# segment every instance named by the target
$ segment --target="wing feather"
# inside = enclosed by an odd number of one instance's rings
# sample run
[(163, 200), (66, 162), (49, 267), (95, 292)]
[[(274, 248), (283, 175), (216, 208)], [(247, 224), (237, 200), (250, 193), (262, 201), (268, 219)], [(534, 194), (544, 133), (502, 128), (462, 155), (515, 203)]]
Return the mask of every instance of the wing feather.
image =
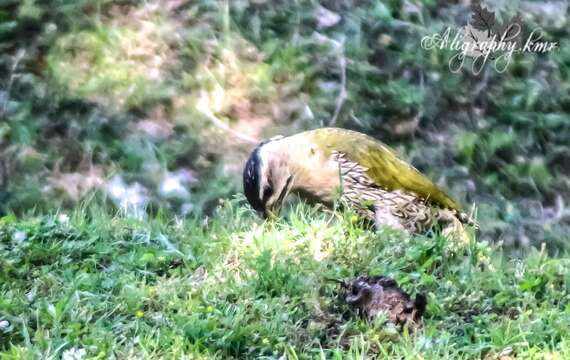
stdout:
[(388, 190), (402, 190), (413, 192), (428, 203), (436, 204), (442, 207), (456, 210), (461, 212), (461, 207), (458, 202), (432, 182), (428, 177), (424, 175), (411, 165), (398, 157), (393, 150), (381, 142), (367, 135), (350, 130), (335, 128), (323, 128), (306, 132), (312, 141), (322, 147), (327, 155), (330, 155), (334, 150), (345, 154), (347, 158), (368, 168), (368, 175), (377, 185)]

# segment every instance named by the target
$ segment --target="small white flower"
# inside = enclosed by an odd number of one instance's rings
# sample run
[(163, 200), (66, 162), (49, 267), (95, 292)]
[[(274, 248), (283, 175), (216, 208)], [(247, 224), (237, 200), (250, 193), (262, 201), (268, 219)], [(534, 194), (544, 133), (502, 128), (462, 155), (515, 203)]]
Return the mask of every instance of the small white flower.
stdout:
[(63, 352), (62, 356), (62, 360), (82, 360), (86, 355), (86, 350), (82, 348), (80, 349), (75, 348), (71, 348)]
[(9, 321), (5, 320), (0, 320), (0, 331), (7, 330), (10, 325)]
[(25, 241), (27, 238), (27, 234), (23, 231), (15, 231), (13, 235), (13, 240), (17, 242), (17, 243), (21, 243)]
[(57, 218), (57, 220), (61, 223), (68, 223), (70, 219), (70, 217), (66, 214), (59, 214)]
[(48, 23), (46, 27), (45, 28), (45, 32), (49, 34), (52, 34), (56, 32), (58, 27), (57, 26), (55, 23)]

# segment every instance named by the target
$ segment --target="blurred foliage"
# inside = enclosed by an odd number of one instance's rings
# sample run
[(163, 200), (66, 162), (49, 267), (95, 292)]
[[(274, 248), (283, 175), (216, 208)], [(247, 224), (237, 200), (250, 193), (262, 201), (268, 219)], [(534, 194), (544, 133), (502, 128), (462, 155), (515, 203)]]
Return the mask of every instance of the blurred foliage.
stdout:
[[(151, 210), (166, 207), (180, 213), (209, 213), (219, 199), (238, 190), (242, 162), (251, 146), (211, 123), (209, 114), (247, 136), (257, 138), (322, 126), (335, 125), (363, 131), (386, 141), (466, 204), (477, 203), (484, 238), (519, 246), (545, 242), (553, 249), (563, 247), (570, 232), (570, 212), (565, 206), (570, 200), (570, 41), (566, 11), (556, 2), (486, 1), (503, 18), (523, 8), (524, 33), (540, 25), (548, 40), (561, 42), (558, 50), (544, 55), (517, 54), (507, 72), (498, 74), (489, 67), (477, 77), (467, 70), (453, 75), (448, 69), (449, 51), (428, 52), (420, 47), (421, 37), (467, 23), (469, 2), (352, 0), (292, 1), (236, 0), (153, 0), (149, 1), (1, 0), (0, 5), (0, 170), (0, 207), (18, 212), (70, 206), (96, 189), (109, 193), (108, 180), (117, 174), (127, 184), (140, 184), (142, 203)], [(171, 176), (181, 169), (190, 172), (192, 177), (174, 184)], [(185, 185), (190, 191), (174, 198), (167, 190)]]

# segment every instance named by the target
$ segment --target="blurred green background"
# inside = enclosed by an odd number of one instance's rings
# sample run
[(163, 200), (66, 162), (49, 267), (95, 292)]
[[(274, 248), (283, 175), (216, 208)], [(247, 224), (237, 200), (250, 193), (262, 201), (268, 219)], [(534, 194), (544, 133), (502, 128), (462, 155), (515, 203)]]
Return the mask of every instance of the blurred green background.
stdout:
[(67, 0), (0, 0), (0, 211), (20, 213), (68, 209), (94, 194), (105, 198), (109, 205), (136, 217), (166, 209), (179, 216), (203, 216), (211, 214), (220, 199), (241, 191), (241, 171), (245, 158), (257, 139), (331, 125), (359, 130), (380, 138), (457, 197), (467, 207), (477, 204), (482, 240), (502, 241), (514, 250), (544, 242), (553, 253), (565, 248), (570, 232), (570, 148), (570, 43), (566, 1), (485, 1), (503, 20), (521, 10), (524, 34), (539, 26), (545, 31), (545, 40), (560, 42), (559, 48), (547, 54), (516, 54), (506, 73), (499, 74), (489, 65), (476, 77), (467, 68), (459, 74), (449, 72), (450, 51), (426, 51), (420, 47), (421, 37), (468, 23), (470, 1), (426, 1), (332, 0), (310, 1), (230, 0), (151, 0), (145, 1)]

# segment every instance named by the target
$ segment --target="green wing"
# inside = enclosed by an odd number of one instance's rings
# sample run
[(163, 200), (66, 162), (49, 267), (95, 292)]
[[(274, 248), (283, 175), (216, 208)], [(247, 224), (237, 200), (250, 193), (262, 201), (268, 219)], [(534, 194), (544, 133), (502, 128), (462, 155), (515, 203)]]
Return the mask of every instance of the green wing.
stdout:
[(443, 207), (461, 211), (461, 207), (456, 201), (434, 184), (431, 180), (405, 161), (401, 160), (391, 148), (379, 141), (367, 135), (350, 130), (334, 128), (323, 128), (306, 132), (313, 141), (322, 147), (329, 156), (334, 150), (343, 153), (352, 161), (356, 162), (369, 169), (368, 174), (377, 185), (389, 190), (406, 190), (414, 193), (430, 203), (437, 204)]

